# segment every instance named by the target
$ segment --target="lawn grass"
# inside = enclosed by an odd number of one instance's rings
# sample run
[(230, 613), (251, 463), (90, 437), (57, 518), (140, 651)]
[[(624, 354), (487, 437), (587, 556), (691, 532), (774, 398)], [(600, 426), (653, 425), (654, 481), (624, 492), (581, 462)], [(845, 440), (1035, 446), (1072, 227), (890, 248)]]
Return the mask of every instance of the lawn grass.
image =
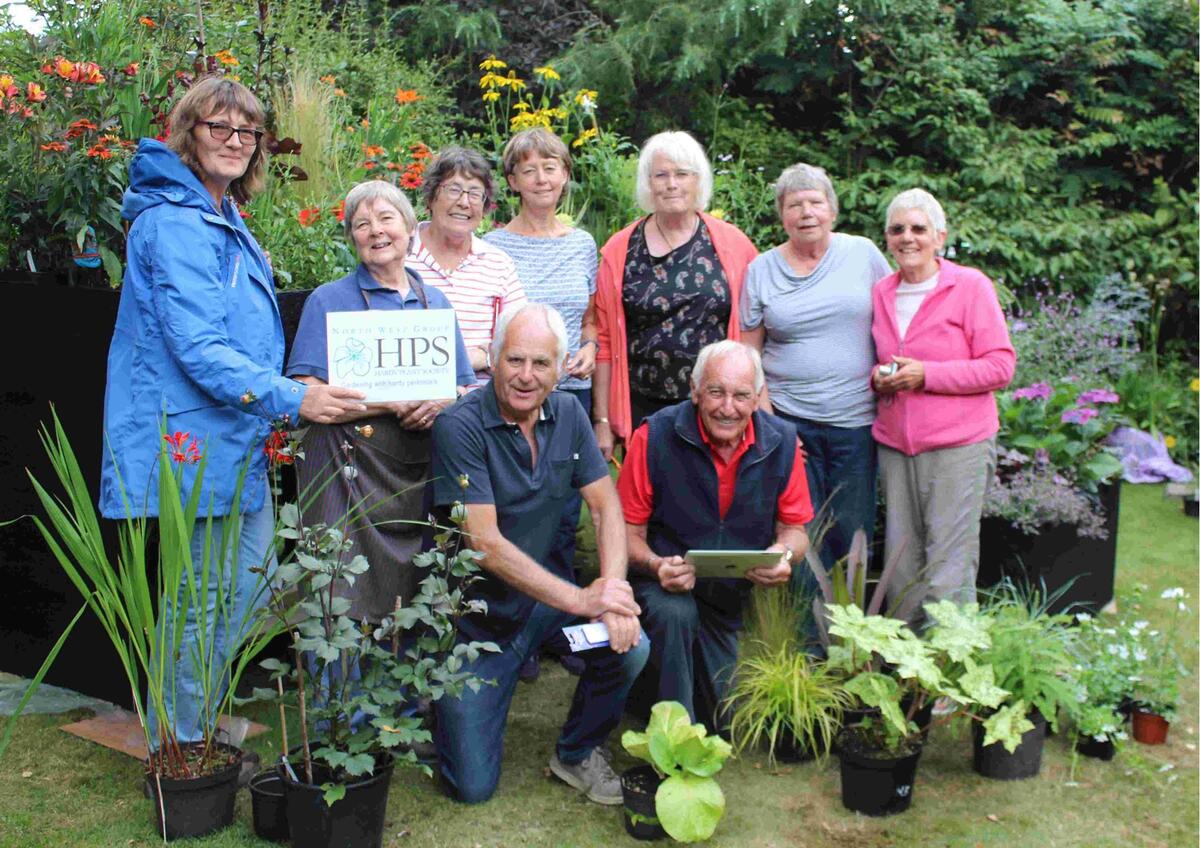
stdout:
[[(1185, 697), (1166, 746), (1147, 748), (1131, 741), (1111, 764), (1080, 758), (1074, 765), (1065, 734), (1048, 739), (1042, 774), (1033, 780), (1008, 783), (985, 780), (970, 770), (970, 734), (961, 728), (936, 728), (921, 760), (911, 810), (897, 817), (870, 820), (841, 808), (836, 761), (769, 770), (760, 755), (733, 760), (718, 777), (727, 797), (727, 812), (709, 846), (813, 846), (817, 848), (893, 846), (1195, 846), (1197, 842), (1197, 622), (1193, 598), (1179, 624), (1184, 660), (1193, 674), (1180, 684)], [(553, 662), (543, 662), (540, 680), (520, 687), (510, 716), (502, 781), (497, 795), (485, 805), (463, 806), (445, 799), (434, 782), (413, 771), (398, 772), (392, 783), (385, 846), (485, 847), (635, 845), (623, 832), (618, 809), (594, 806), (549, 776), (545, 767), (572, 690), (572, 679)], [(150, 804), (140, 794), (140, 768), (134, 760), (58, 731), (58, 726), (87, 715), (82, 711), (64, 715), (22, 717), (11, 749), (0, 764), (0, 846), (18, 848), (96, 846), (149, 846), (156, 843)], [(1127, 486), (1123, 489), (1118, 552), (1118, 588), (1126, 612), (1138, 586), (1147, 600), (1145, 617), (1159, 625), (1162, 589), (1177, 585), (1197, 594), (1197, 524), (1156, 486)], [(235, 826), (195, 844), (215, 847), (267, 845), (252, 835), (248, 793), (240, 793)], [(274, 756), (277, 743), (268, 736), (253, 741), (265, 760)], [(252, 716), (271, 725), (271, 712), (261, 709)], [(632, 761), (619, 751), (618, 768)]]

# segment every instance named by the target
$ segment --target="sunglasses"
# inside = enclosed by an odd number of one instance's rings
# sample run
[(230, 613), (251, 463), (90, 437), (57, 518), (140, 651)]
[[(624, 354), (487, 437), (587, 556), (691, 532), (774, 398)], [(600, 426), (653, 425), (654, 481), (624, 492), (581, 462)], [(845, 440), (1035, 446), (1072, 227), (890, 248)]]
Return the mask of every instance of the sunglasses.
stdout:
[(926, 234), (930, 229), (928, 225), (920, 224), (907, 225), (899, 224), (894, 224), (886, 226), (886, 234), (894, 236), (902, 235), (906, 230), (910, 230), (915, 235), (920, 236)]
[(229, 140), (235, 131), (242, 144), (248, 146), (257, 146), (264, 133), (263, 130), (252, 128), (236, 128), (227, 124), (210, 121), (198, 121), (197, 124), (207, 126), (213, 139), (223, 142)]

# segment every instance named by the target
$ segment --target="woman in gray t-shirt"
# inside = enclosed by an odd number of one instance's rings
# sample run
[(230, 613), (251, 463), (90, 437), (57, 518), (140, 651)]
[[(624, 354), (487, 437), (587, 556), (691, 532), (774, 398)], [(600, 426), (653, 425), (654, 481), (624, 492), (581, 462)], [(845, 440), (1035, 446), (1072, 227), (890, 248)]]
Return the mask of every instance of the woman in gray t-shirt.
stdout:
[[(875, 412), (869, 377), (875, 360), (871, 331), (871, 292), (874, 282), (892, 272), (883, 255), (869, 239), (832, 232), (838, 210), (836, 193), (824, 169), (799, 163), (784, 170), (775, 185), (776, 203), (788, 241), (758, 257), (749, 267), (740, 306), (742, 340), (760, 349), (768, 383), (763, 407), (794, 424), (804, 444), (808, 482), (813, 504), (832, 521), (817, 552), (827, 568), (848, 553), (854, 531), (862, 527), (870, 541), (874, 524), (876, 469), (875, 446), (870, 434)], [(811, 581), (807, 568), (798, 570), (803, 583)]]

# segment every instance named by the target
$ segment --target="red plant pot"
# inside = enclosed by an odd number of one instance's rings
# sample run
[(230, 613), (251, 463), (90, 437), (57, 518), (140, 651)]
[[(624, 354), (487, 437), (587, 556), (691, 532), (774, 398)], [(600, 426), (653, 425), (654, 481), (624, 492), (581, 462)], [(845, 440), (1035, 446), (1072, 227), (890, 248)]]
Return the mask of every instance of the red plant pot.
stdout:
[(1132, 733), (1135, 740), (1144, 744), (1158, 745), (1166, 742), (1170, 722), (1160, 715), (1139, 710), (1135, 710), (1132, 714)]

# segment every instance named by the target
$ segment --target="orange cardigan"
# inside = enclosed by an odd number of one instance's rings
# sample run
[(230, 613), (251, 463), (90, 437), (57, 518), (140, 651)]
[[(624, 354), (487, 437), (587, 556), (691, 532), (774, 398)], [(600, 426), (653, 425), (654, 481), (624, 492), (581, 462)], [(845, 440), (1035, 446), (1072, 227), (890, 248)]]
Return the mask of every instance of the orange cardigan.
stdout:
[[(643, 219), (639, 219), (612, 236), (602, 248), (597, 278), (595, 301), (597, 310), (598, 342), (597, 362), (606, 362), (611, 364), (608, 415), (610, 426), (616, 438), (628, 439), (631, 427), (631, 410), (626, 328), (622, 292), (624, 271), (629, 241), (635, 228)], [(700, 216), (707, 227), (730, 290), (731, 310), (727, 338), (735, 340), (740, 339), (739, 300), (747, 267), (759, 253), (746, 235), (733, 225), (702, 212)]]

